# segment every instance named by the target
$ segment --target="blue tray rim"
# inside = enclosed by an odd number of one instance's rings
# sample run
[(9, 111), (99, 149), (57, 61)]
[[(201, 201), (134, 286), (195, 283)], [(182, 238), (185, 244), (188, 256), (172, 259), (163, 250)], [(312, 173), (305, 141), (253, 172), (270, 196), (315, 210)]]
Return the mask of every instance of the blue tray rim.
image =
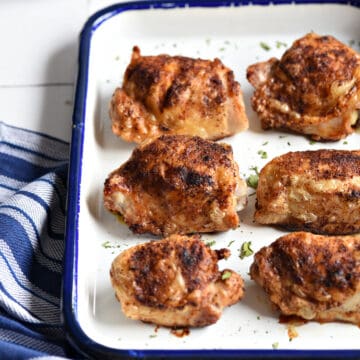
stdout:
[(223, 0), (175, 0), (169, 1), (158, 0), (117, 3), (98, 11), (89, 18), (81, 30), (78, 58), (78, 71), (74, 101), (74, 108), (72, 120), (72, 133), (68, 182), (67, 211), (65, 235), (64, 272), (62, 287), (62, 314), (69, 342), (84, 356), (95, 356), (103, 359), (130, 358), (142, 359), (149, 358), (157, 359), (162, 358), (198, 358), (211, 359), (215, 358), (230, 359), (244, 358), (249, 359), (302, 359), (309, 358), (338, 359), (360, 359), (360, 349), (348, 350), (325, 350), (251, 349), (171, 350), (118, 349), (104, 346), (94, 341), (86, 335), (77, 319), (77, 282), (78, 260), (78, 224), (82, 157), (83, 153), (88, 75), (90, 45), (93, 34), (100, 25), (112, 17), (129, 10), (167, 9), (186, 7), (220, 7), (256, 5), (262, 6), (292, 4), (340, 4), (360, 8), (360, 0), (235, 0), (231, 1)]

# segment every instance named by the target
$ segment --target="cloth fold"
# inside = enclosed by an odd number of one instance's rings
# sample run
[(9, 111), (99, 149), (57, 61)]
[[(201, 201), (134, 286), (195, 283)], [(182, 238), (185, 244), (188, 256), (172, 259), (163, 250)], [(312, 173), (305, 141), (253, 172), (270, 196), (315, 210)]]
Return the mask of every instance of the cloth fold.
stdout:
[(67, 357), (67, 345), (61, 317), (60, 303), (61, 295), (61, 281), (63, 266), (66, 187), (68, 164), (69, 144), (47, 135), (11, 126), (0, 121), (0, 359), (27, 359), (42, 356)]

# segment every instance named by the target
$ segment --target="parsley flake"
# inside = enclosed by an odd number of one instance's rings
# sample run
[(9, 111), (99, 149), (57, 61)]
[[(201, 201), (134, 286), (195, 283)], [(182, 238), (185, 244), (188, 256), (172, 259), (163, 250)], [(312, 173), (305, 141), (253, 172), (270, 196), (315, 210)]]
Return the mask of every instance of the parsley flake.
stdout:
[(207, 241), (206, 246), (210, 247), (216, 244), (216, 242), (217, 241), (213, 240), (208, 242)]
[(254, 189), (256, 189), (258, 185), (259, 176), (256, 174), (251, 174), (246, 180), (248, 186)]
[(253, 250), (251, 248), (251, 241), (247, 241), (249, 242), (244, 242), (241, 246), (240, 253), (239, 255), (240, 259), (244, 259), (244, 258), (252, 255), (253, 254)]
[(261, 48), (265, 50), (266, 51), (272, 50), (271, 49), (271, 47), (269, 45), (264, 42), (260, 42), (260, 44)]
[(282, 47), (287, 47), (287, 44), (285, 42), (277, 41), (276, 42), (276, 48), (278, 49)]
[(102, 245), (105, 249), (112, 248), (112, 246), (109, 241), (105, 241), (107, 242), (102, 243)]
[(316, 144), (316, 141), (312, 140), (311, 141), (310, 139), (309, 144), (312, 145)]
[(225, 271), (222, 275), (221, 279), (224, 280), (225, 280), (231, 277), (232, 273), (229, 271)]
[(275, 342), (272, 344), (272, 348), (274, 349), (278, 349), (279, 345), (279, 342)]
[(346, 145), (349, 143), (346, 141), (344, 141), (343, 144)]
[(263, 143), (262, 146), (266, 146), (269, 142), (267, 141)]
[(249, 169), (255, 172), (255, 174), (251, 174), (246, 180), (248, 186), (254, 189), (256, 189), (258, 185), (259, 175), (258, 167), (254, 166)]
[(228, 244), (227, 247), (229, 247), (233, 244), (235, 240), (231, 240)]
[(262, 159), (267, 159), (268, 156), (266, 151), (262, 150), (260, 150), (256, 153), (258, 153)]

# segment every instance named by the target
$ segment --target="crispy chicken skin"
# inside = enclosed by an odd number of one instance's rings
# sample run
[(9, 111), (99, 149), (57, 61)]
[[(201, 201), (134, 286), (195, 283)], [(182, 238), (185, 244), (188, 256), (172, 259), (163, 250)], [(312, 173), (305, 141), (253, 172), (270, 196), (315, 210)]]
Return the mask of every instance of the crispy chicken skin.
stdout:
[(138, 245), (126, 250), (116, 257), (111, 266), (110, 275), (113, 286), (124, 313), (129, 318), (171, 327), (199, 327), (213, 324), (220, 318), (223, 308), (239, 301), (243, 295), (243, 280), (239, 275), (231, 270), (219, 271), (217, 262), (221, 259), (229, 257), (230, 253), (229, 249), (212, 250), (201, 241), (198, 235), (190, 236), (172, 235), (168, 238)]
[(104, 191), (104, 203), (109, 210), (123, 215), (125, 221), (133, 232), (138, 233), (149, 232), (156, 235), (167, 235), (177, 233), (186, 234), (200, 232), (207, 232), (224, 231), (239, 226), (239, 220), (237, 212), (245, 206), (247, 201), (247, 189), (246, 184), (239, 176), (238, 166), (233, 159), (232, 149), (229, 145), (217, 143), (197, 137), (181, 135), (164, 135), (156, 139), (143, 143), (135, 149), (130, 159), (119, 168), (111, 173), (105, 182)]
[(319, 36), (313, 32), (294, 42), (292, 46), (286, 51), (280, 60), (272, 58), (267, 61), (254, 64), (247, 68), (247, 77), (250, 83), (256, 88), (252, 98), (252, 107), (259, 116), (263, 129), (284, 129), (308, 135), (315, 140), (329, 140), (334, 141), (345, 137), (354, 131), (359, 119), (360, 99), (360, 55), (331, 36)]
[(248, 128), (248, 120), (245, 112), (242, 94), (239, 83), (235, 81), (233, 72), (222, 64), (218, 58), (213, 61), (176, 56), (163, 55), (153, 56), (141, 56), (139, 47), (134, 47), (131, 61), (125, 72), (122, 88), (117, 88), (113, 95), (110, 106), (110, 115), (113, 132), (127, 141), (140, 143), (146, 139), (164, 134), (178, 134), (195, 135), (214, 140), (235, 134)]
[(322, 322), (335, 321), (344, 321), (360, 324), (360, 236), (326, 236), (303, 232), (296, 232), (281, 237), (269, 246), (263, 248), (255, 254), (253, 263), (250, 269), (251, 278), (263, 288), (268, 295), (270, 300), (280, 312), (286, 315), (295, 315), (308, 320), (317, 320)]
[(331, 235), (348, 234), (360, 232), (360, 151), (332, 150), (320, 150), (316, 151), (291, 152), (275, 158), (262, 169), (259, 176), (255, 217), (255, 221), (261, 224), (277, 224), (293, 230), (302, 230)]

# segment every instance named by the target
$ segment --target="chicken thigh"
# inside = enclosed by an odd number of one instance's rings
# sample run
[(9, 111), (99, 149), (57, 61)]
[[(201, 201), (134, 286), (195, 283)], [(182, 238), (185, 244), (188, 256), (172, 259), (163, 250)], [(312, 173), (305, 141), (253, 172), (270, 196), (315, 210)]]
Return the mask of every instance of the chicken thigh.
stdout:
[(235, 81), (233, 72), (222, 64), (218, 58), (213, 61), (176, 56), (163, 55), (153, 56), (141, 56), (139, 48), (134, 46), (131, 62), (125, 72), (122, 88), (116, 88), (110, 106), (110, 114), (113, 132), (125, 140), (140, 143), (146, 139), (158, 136), (162, 134), (176, 134), (195, 135), (214, 140), (235, 134), (248, 128), (248, 120), (245, 112), (242, 94), (239, 83)]
[(320, 150), (316, 151), (291, 152), (273, 159), (260, 172), (257, 190), (255, 221), (261, 224), (278, 224), (290, 229), (303, 230), (331, 235), (340, 234), (348, 234), (360, 232), (360, 151), (330, 150)]
[(281, 237), (269, 246), (263, 248), (255, 254), (254, 261), (250, 269), (251, 278), (264, 289), (273, 305), (284, 315), (295, 315), (308, 320), (317, 320), (323, 322), (334, 321), (338, 320), (360, 324), (360, 236), (330, 236), (316, 235), (304, 232), (296, 232)]
[(186, 234), (190, 233), (224, 231), (239, 226), (238, 213), (247, 203), (247, 189), (245, 181), (240, 178), (238, 166), (234, 160), (231, 147), (226, 144), (217, 143), (197, 137), (181, 135), (164, 135), (156, 139), (143, 143), (135, 149), (130, 159), (119, 168), (111, 173), (105, 182), (104, 191), (104, 203), (109, 210), (122, 215), (132, 231), (136, 233), (142, 233), (149, 232), (156, 235), (167, 235), (177, 233)]
[(220, 259), (226, 258), (231, 254), (228, 249), (212, 250), (201, 241), (198, 235), (190, 236), (172, 235), (168, 238), (138, 245), (126, 250), (116, 257), (112, 264), (110, 273), (112, 284), (116, 292), (116, 297), (120, 301), (123, 312), (129, 318), (171, 327), (198, 327), (213, 324), (220, 318), (223, 308), (239, 301), (243, 295), (243, 280), (239, 275), (231, 270), (219, 271), (217, 263)]
[(338, 140), (353, 132), (359, 122), (360, 100), (360, 55), (351, 48), (343, 44), (331, 36), (321, 36), (311, 33), (293, 43), (292, 47), (287, 50), (279, 61), (275, 58), (249, 66), (247, 70), (247, 77), (250, 83), (256, 88), (252, 98), (252, 107), (260, 118), (263, 129), (279, 128), (309, 135), (315, 140)]

